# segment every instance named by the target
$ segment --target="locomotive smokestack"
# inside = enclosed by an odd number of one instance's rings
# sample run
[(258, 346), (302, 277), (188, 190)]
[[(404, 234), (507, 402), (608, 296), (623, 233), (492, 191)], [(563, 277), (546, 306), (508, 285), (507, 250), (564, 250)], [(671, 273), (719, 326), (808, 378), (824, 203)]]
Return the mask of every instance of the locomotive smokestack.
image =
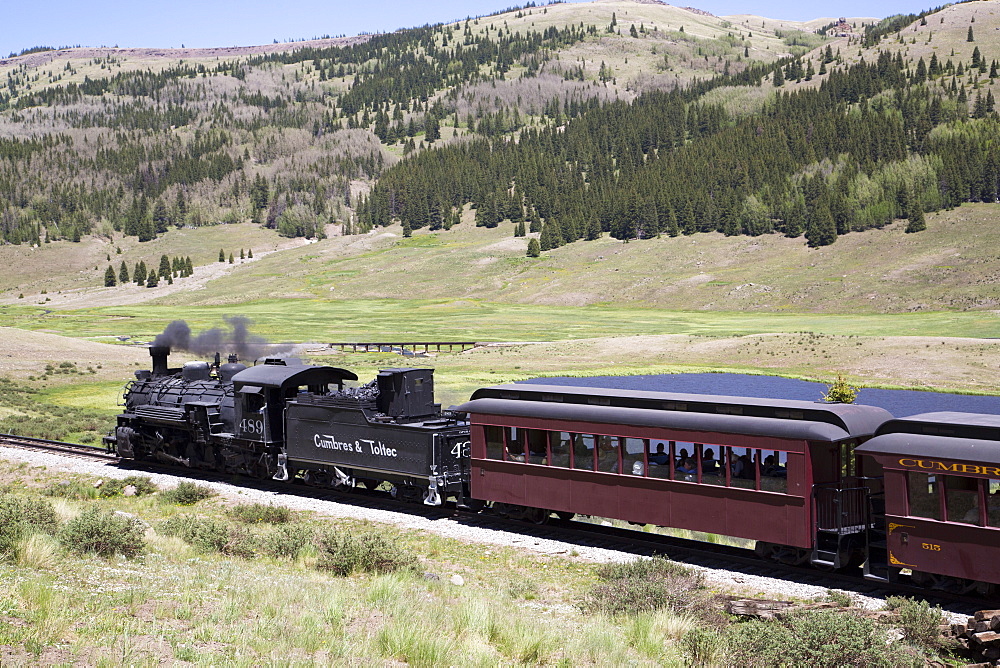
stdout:
[(152, 371), (153, 375), (169, 375), (167, 363), (167, 358), (171, 350), (169, 346), (158, 346), (154, 345), (149, 347), (149, 352), (152, 359)]

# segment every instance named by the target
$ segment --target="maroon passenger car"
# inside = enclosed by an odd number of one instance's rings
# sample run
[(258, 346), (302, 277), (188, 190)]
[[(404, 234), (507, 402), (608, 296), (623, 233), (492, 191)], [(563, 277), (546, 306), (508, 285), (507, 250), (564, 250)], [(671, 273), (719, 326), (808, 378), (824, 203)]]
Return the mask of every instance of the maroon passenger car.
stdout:
[(964, 591), (991, 592), (1000, 581), (1000, 562), (996, 557), (1000, 541), (1000, 416), (951, 412), (934, 412), (888, 421), (878, 429), (875, 436), (857, 449), (858, 454), (872, 456), (884, 469), (886, 530), (884, 547), (889, 579), (894, 579), (909, 570), (915, 584)]
[(866, 500), (872, 488), (855, 480), (853, 449), (892, 416), (883, 409), (867, 406), (768, 399), (520, 384), (479, 389), (470, 400), (455, 409), (469, 413), (471, 430), (471, 495), (509, 514), (544, 522), (553, 511), (561, 516), (580, 514), (714, 533), (757, 540), (760, 553), (785, 561), (822, 563), (840, 566), (863, 546), (869, 525)]

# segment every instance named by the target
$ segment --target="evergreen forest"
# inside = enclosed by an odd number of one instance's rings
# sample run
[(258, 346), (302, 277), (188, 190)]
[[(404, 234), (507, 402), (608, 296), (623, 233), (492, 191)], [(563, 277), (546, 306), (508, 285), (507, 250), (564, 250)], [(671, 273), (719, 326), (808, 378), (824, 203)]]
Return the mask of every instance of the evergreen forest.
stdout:
[(117, 50), (32, 48), (0, 63), (0, 237), (6, 244), (34, 244), (122, 234), (148, 242), (173, 227), (253, 221), (288, 237), (357, 234), (401, 221), (405, 236), (420, 228), (449, 229), (471, 208), (477, 225), (492, 227), (513, 222), (511, 234), (537, 236), (539, 252), (608, 234), (623, 241), (711, 232), (733, 235), (783, 234), (813, 246), (831, 245), (839, 236), (905, 219), (910, 233), (924, 230), (924, 214), (972, 202), (996, 202), (1000, 185), (1000, 127), (994, 95), (1000, 46), (991, 1), (961, 3), (877, 21), (779, 28), (764, 21), (718, 18), (673, 7), (622, 2), (517, 6), (494, 15), (382, 34), (287, 44), (287, 49), (161, 57), (154, 67)]

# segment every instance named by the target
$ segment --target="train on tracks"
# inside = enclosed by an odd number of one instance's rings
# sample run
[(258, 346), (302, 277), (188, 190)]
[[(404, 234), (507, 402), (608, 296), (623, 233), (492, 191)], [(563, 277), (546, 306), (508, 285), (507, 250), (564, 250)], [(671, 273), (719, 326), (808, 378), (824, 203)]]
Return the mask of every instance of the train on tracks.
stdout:
[(438, 506), (448, 502), (540, 523), (579, 514), (753, 539), (760, 557), (832, 569), (863, 568), (867, 578), (884, 581), (908, 580), (919, 585), (959, 592), (996, 593), (1000, 581), (1000, 416), (944, 412), (895, 419), (882, 408), (861, 405), (511, 383), (477, 390), (467, 402), (444, 411), (434, 402), (432, 369), (385, 369), (369, 384), (347, 388), (358, 376), (344, 369), (304, 364), (296, 358), (265, 358), (248, 367), (231, 358), (227, 364), (192, 361), (172, 370), (167, 363), (169, 348), (153, 346), (152, 369), (139, 371), (124, 392), (124, 410), (106, 444), (121, 457), (337, 487), (389, 488), (396, 498)]

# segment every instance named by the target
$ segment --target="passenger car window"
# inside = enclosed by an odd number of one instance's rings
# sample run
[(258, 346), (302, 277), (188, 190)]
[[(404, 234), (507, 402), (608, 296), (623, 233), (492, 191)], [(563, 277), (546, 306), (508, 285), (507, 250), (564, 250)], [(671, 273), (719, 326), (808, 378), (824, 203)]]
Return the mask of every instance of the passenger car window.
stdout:
[(1000, 479), (990, 479), (986, 490), (987, 494), (987, 513), (988, 525), (992, 527), (1000, 527)]
[(503, 431), (502, 427), (496, 426), (488, 426), (484, 426), (486, 446), (486, 458), (491, 459), (499, 460), (503, 459), (503, 450), (504, 446), (503, 435)]
[(528, 448), (528, 462), (535, 464), (547, 464), (548, 460), (546, 432), (542, 430), (532, 429), (524, 429)]
[(644, 455), (648, 443), (648, 439), (633, 438), (629, 437), (620, 439), (623, 449), (622, 453), (623, 463), (622, 472), (626, 474), (643, 476), (645, 472)]
[(946, 505), (948, 521), (979, 525), (981, 521), (979, 507), (979, 479), (948, 475), (943, 477), (945, 485), (946, 499)]
[(550, 432), (549, 437), (551, 453), (551, 465), (554, 466), (569, 468), (570, 464), (570, 452), (572, 441), (571, 433), (563, 432)]
[(522, 439), (523, 431), (515, 427), (505, 427), (505, 436), (507, 455), (508, 460), (521, 462), (525, 461), (524, 452), (524, 443)]
[(704, 484), (725, 486), (725, 470), (720, 458), (723, 448), (716, 446), (699, 444), (698, 449), (700, 454), (701, 468), (701, 481)]
[(573, 441), (574, 445), (573, 449), (574, 459), (574, 468), (584, 470), (594, 470), (594, 436), (589, 434), (576, 434)]
[(619, 453), (618, 438), (606, 435), (597, 435), (596, 439), (598, 450), (598, 471), (610, 473), (615, 473), (619, 472)]
[(929, 474), (910, 471), (907, 475), (908, 481), (908, 500), (909, 516), (940, 520), (941, 516), (940, 509), (940, 500), (937, 483), (937, 476)]

